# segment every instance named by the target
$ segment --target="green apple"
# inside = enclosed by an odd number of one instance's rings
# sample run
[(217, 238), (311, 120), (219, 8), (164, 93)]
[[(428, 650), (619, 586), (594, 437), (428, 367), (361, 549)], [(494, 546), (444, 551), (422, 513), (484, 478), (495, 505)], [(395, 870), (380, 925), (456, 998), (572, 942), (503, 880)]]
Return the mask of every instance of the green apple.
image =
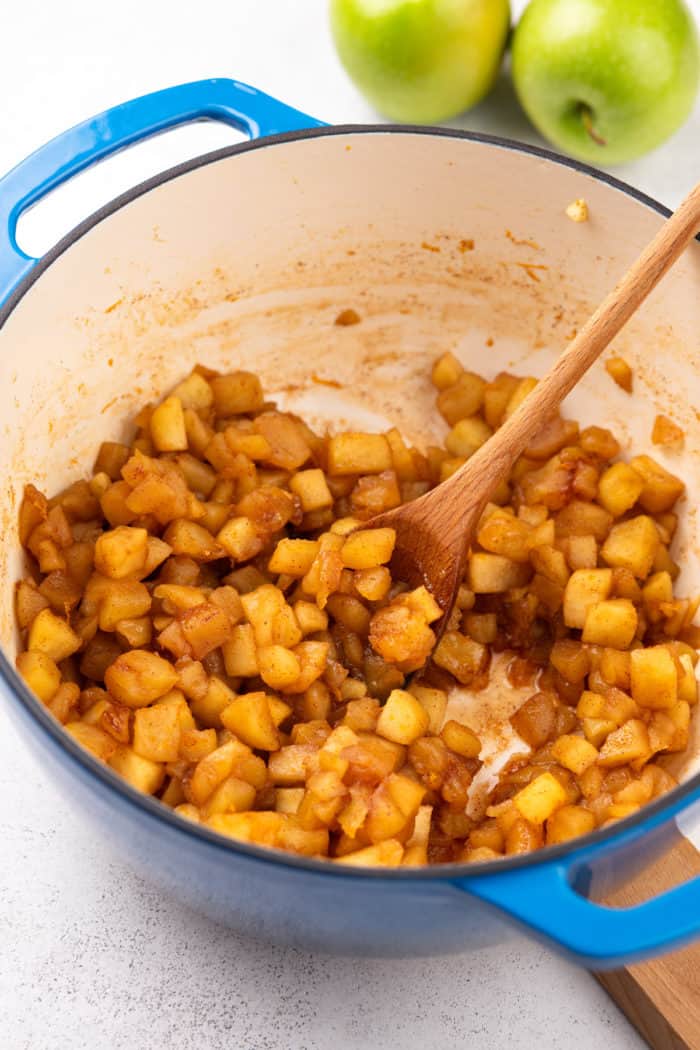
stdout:
[(512, 49), (512, 75), (521, 104), (539, 131), (559, 149), (597, 165), (613, 165), (631, 160), (660, 145), (685, 121), (692, 107), (698, 84), (699, 57), (698, 38), (694, 21), (683, 0), (531, 0), (515, 32)]
[(402, 122), (431, 123), (449, 119), (478, 102), (492, 87), (500, 66), (510, 24), (510, 0), (331, 0), (330, 11), (332, 33), (340, 59), (349, 75), (375, 108), (388, 117)]

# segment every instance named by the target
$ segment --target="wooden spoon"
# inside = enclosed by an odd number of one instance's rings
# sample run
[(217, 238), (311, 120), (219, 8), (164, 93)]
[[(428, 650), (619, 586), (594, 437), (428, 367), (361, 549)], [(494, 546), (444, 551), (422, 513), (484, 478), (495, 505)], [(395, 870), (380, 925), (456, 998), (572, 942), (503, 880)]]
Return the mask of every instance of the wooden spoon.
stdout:
[(391, 563), (392, 575), (413, 587), (425, 584), (443, 610), (443, 617), (433, 626), (438, 636), (444, 631), (465, 571), (468, 551), (483, 510), (516, 461), (566, 397), (626, 323), (700, 230), (700, 187), (699, 183), (663, 226), (613, 291), (609, 294), (544, 377), (516, 411), (458, 471), (434, 489), (411, 502), (373, 518), (365, 527), (390, 527), (396, 530), (396, 544)]

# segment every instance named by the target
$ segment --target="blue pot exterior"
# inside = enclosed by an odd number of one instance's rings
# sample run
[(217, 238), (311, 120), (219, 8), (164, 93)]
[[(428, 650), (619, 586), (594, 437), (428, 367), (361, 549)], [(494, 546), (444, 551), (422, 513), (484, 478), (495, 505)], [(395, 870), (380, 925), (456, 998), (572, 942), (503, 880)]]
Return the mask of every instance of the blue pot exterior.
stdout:
[[(588, 895), (604, 883), (606, 890), (620, 884), (666, 849), (677, 835), (674, 816), (700, 802), (700, 778), (696, 777), (626, 821), (567, 845), (489, 864), (443, 866), (429, 869), (364, 870), (299, 858), (233, 842), (178, 817), (155, 800), (138, 794), (67, 736), (20, 679), (4, 654), (0, 652), (0, 687), (31, 748), (82, 818), (144, 877), (189, 906), (248, 935), (281, 943), (340, 953), (385, 956), (426, 955), (459, 951), (501, 940), (515, 924), (579, 962), (602, 970), (673, 948), (700, 937), (700, 880), (691, 881), (636, 907), (618, 910), (598, 906)], [(297, 129), (317, 129), (303, 134), (334, 134), (320, 123), (247, 86), (234, 81), (210, 80), (171, 88), (119, 106), (57, 137), (0, 180), (0, 328), (24, 290), (39, 260), (29, 258), (16, 245), (15, 230), (20, 213), (66, 179), (117, 150), (168, 127), (203, 117), (226, 120), (255, 138), (259, 136), (298, 137)], [(642, 206), (665, 210), (618, 181), (550, 153), (487, 137), (441, 130), (409, 129), (414, 132), (471, 137), (494, 148), (525, 149), (552, 163), (575, 167), (640, 200)], [(382, 128), (400, 135), (406, 128)], [(236, 145), (227, 154), (251, 148)]]

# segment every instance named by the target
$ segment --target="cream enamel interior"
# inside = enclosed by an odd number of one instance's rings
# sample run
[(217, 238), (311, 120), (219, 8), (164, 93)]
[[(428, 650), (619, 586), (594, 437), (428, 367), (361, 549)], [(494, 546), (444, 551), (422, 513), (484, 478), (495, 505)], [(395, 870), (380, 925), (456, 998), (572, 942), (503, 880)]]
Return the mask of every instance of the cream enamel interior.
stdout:
[[(395, 423), (419, 446), (443, 431), (427, 376), (434, 355), (448, 349), (488, 378), (504, 368), (524, 374), (541, 374), (663, 221), (659, 214), (620, 190), (583, 173), (528, 153), (456, 137), (381, 131), (325, 135), (274, 143), (204, 164), (151, 189), (100, 221), (57, 258), (23, 296), (0, 332), (0, 408), (4, 486), (0, 638), (9, 656), (15, 653), (11, 584), (22, 571), (15, 516), (23, 484), (32, 480), (52, 493), (90, 468), (101, 440), (119, 438), (132, 411), (166, 391), (198, 361), (219, 369), (245, 367), (261, 373), (267, 393), (331, 429), (353, 424), (376, 430)], [(700, 421), (695, 407), (700, 383), (700, 244), (695, 243), (615, 345), (635, 369), (635, 393), (631, 399), (597, 365), (567, 402), (575, 419), (611, 426), (627, 450), (649, 452), (685, 479), (689, 490), (674, 554), (683, 567), (680, 590), (692, 594), (700, 585), (697, 506), (700, 483)], [(665, 456), (650, 444), (652, 421), (662, 410), (686, 429), (686, 452)], [(579, 196), (588, 200), (590, 221), (575, 225), (563, 212)], [(332, 324), (339, 310), (351, 305), (362, 316), (362, 324), (345, 328)], [(683, 773), (700, 769), (700, 736)]]

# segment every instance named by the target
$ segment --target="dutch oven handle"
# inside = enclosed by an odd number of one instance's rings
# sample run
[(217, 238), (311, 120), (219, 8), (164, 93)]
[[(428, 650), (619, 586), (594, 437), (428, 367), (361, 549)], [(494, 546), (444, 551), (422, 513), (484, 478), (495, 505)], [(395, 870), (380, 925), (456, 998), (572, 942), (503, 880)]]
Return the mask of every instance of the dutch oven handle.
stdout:
[(602, 841), (595, 842), (543, 861), (532, 860), (509, 870), (454, 880), (456, 886), (507, 914), (528, 932), (578, 963), (594, 970), (612, 969), (682, 946), (700, 937), (700, 876), (672, 888), (642, 903), (629, 907), (613, 907), (595, 902), (585, 895), (597, 867), (626, 870), (630, 856), (637, 861), (654, 858), (680, 839), (673, 817), (683, 809), (684, 822), (689, 816), (688, 806), (695, 802), (693, 809), (696, 817), (700, 789), (689, 794), (687, 790), (679, 789), (673, 802), (650, 807), (652, 811), (626, 826), (622, 824)]
[(155, 92), (119, 105), (64, 132), (33, 153), (0, 180), (0, 302), (4, 301), (23, 277), (35, 266), (38, 261), (22, 252), (16, 241), (17, 222), (21, 213), (59, 185), (89, 166), (132, 144), (176, 126), (198, 120), (211, 119), (226, 122), (247, 134), (251, 139), (304, 128), (322, 126), (320, 122), (243, 83), (227, 79), (208, 79), (181, 85)]

